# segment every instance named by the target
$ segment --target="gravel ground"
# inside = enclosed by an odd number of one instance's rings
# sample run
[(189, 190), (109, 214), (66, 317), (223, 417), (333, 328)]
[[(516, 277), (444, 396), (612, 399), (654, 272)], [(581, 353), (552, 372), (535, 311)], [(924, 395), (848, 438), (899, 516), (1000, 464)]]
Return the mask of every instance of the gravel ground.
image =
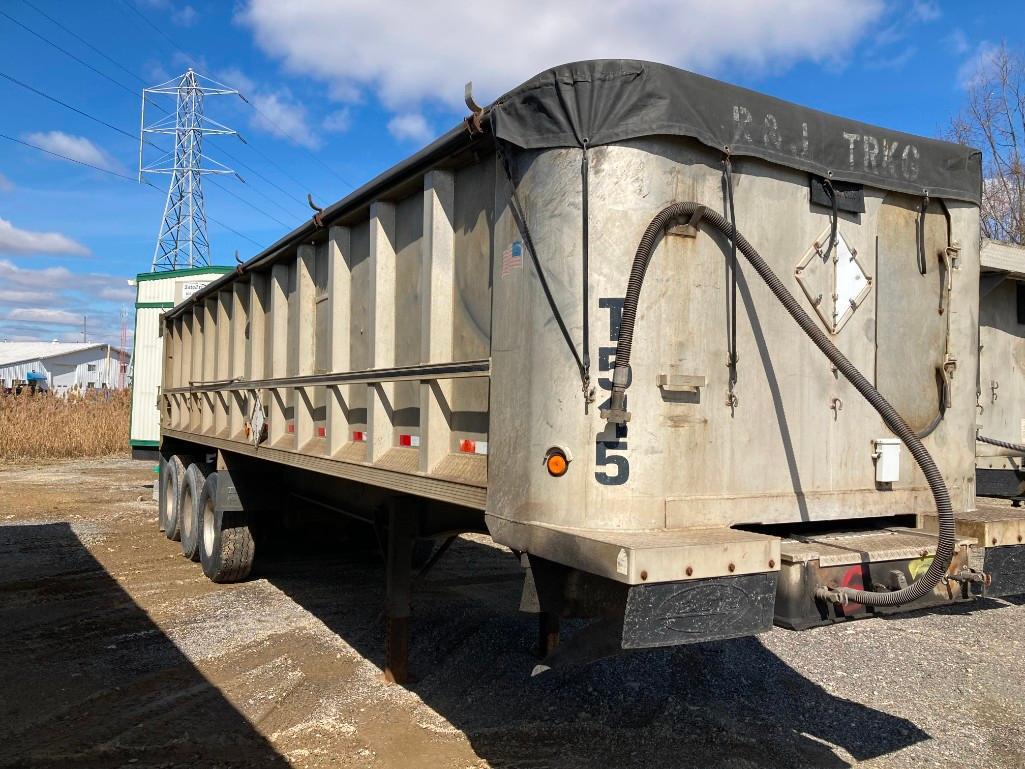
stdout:
[(624, 655), (578, 670), (530, 678), (535, 627), (530, 617), (517, 613), (519, 569), (512, 556), (483, 537), (462, 537), (415, 592), (411, 666), (418, 680), (407, 689), (382, 683), (382, 569), (377, 555), (322, 538), (267, 558), (249, 583), (215, 586), (156, 530), (156, 506), (150, 501), (151, 465), (126, 461), (92, 461), (0, 470), (0, 767), (43, 767), (512, 767), (530, 769), (585, 767), (766, 767), (977, 767), (1019, 769), (1025, 765), (1025, 602), (991, 601), (892, 619), (875, 619), (799, 633), (777, 630), (757, 638)]

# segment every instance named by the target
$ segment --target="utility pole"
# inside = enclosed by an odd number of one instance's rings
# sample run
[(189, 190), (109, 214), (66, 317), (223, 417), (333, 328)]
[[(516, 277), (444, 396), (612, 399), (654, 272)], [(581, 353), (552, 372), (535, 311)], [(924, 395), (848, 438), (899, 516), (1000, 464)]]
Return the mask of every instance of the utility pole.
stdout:
[[(140, 123), (139, 182), (148, 173), (165, 174), (171, 177), (162, 220), (152, 261), (152, 272), (210, 265), (210, 249), (201, 176), (205, 174), (232, 175), (234, 170), (206, 157), (207, 167), (203, 167), (203, 137), (209, 135), (236, 135), (236, 131), (204, 116), (204, 99), (211, 95), (238, 95), (238, 91), (199, 75), (190, 68), (182, 76), (157, 86), (143, 89)], [(144, 122), (147, 97), (156, 95), (174, 95), (176, 109), (149, 126)], [(148, 164), (144, 162), (146, 145), (156, 146), (147, 136), (157, 137), (161, 135), (174, 136), (174, 148)]]
[(83, 322), (82, 339), (83, 343), (87, 343), (87, 316), (83, 315)]
[(123, 305), (120, 312), (121, 331), (120, 340), (120, 345), (118, 355), (118, 372), (117, 385), (118, 389), (125, 389), (126, 361), (127, 335), (127, 308)]

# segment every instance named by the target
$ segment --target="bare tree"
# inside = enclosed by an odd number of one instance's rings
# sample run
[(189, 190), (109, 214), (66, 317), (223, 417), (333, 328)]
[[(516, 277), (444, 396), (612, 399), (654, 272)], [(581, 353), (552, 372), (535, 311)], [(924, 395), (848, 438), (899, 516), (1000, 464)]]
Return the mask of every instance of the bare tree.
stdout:
[(967, 104), (952, 121), (948, 133), (950, 140), (981, 149), (983, 154), (983, 183), (981, 213), (982, 236), (1025, 246), (1025, 167), (1022, 160), (1025, 155), (1025, 58), (1003, 44), (984, 59), (968, 84)]

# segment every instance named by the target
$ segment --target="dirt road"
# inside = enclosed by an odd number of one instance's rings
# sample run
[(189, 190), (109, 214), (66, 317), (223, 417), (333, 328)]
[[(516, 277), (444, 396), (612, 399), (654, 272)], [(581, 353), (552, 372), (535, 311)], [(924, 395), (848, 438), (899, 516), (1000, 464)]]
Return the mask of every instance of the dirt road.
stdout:
[(577, 672), (530, 677), (535, 626), (517, 611), (519, 569), (511, 555), (480, 536), (460, 540), (415, 591), (411, 667), (419, 680), (407, 689), (382, 684), (382, 568), (378, 556), (319, 536), (265, 560), (253, 580), (239, 585), (215, 586), (157, 530), (151, 465), (126, 461), (96, 461), (0, 470), (0, 766), (5, 767), (466, 767), (646, 767), (976, 767), (1019, 769), (1025, 762), (1025, 604), (995, 601), (892, 621), (872, 620), (797, 634), (781, 630), (753, 639), (620, 656)]

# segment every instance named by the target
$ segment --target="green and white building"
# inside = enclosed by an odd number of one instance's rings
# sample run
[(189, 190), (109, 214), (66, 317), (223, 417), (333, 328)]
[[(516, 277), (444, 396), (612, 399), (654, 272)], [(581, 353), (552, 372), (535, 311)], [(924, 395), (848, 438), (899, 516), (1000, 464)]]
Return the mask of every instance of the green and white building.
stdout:
[(233, 270), (229, 267), (204, 266), (195, 268), (143, 273), (136, 276), (137, 291), (135, 321), (130, 440), (133, 456), (142, 458), (154, 454), (159, 446), (160, 436), (158, 401), (163, 353), (163, 340), (160, 334), (160, 317), (165, 311), (187, 299), (198, 290), (222, 275)]

